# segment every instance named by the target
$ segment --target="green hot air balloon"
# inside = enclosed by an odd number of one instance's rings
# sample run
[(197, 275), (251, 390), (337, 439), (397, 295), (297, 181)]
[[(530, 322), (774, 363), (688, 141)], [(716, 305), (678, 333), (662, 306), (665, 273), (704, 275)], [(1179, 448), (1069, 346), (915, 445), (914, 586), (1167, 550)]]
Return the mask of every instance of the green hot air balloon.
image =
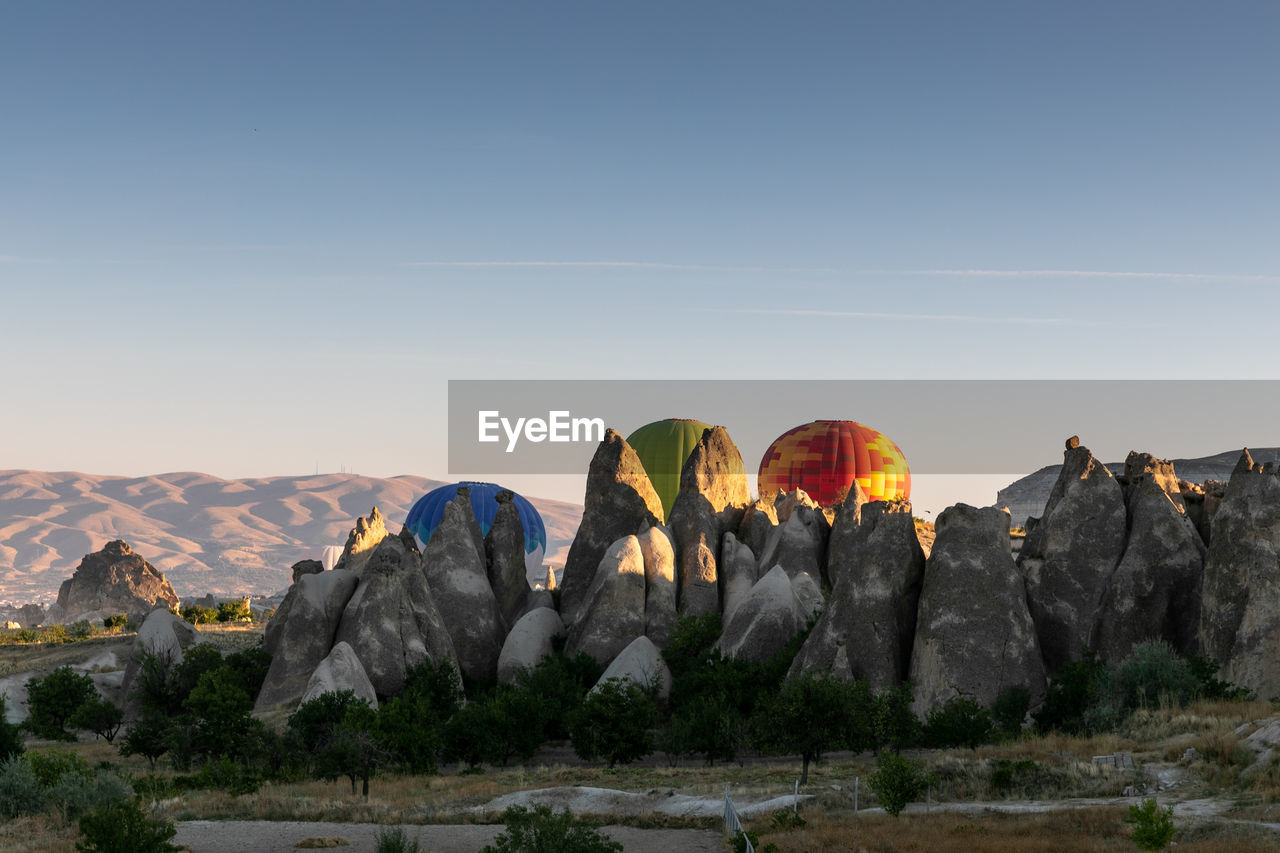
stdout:
[(663, 506), (664, 518), (668, 518), (680, 487), (680, 477), (683, 466), (705, 431), (712, 426), (698, 420), (682, 419), (668, 419), (650, 423), (637, 429), (627, 438), (627, 442), (636, 452)]

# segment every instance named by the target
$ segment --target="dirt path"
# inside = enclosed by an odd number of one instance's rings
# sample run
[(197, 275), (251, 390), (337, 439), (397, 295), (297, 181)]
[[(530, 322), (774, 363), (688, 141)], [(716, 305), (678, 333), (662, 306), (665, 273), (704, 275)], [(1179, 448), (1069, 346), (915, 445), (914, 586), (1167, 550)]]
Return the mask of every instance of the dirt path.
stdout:
[[(313, 838), (341, 838), (351, 843), (333, 849), (358, 853), (375, 850), (379, 832), (397, 828), (373, 824), (305, 822), (228, 821), (185, 821), (177, 824), (178, 832), (173, 842), (189, 847), (195, 853), (222, 853), (229, 850), (251, 850), (256, 853), (294, 853), (300, 841)], [(638, 829), (630, 827), (608, 826), (601, 831), (622, 844), (627, 853), (719, 853), (724, 850), (722, 834), (705, 830)], [(405, 825), (404, 829), (410, 841), (417, 837), (423, 850), (435, 853), (476, 853), (492, 842), (504, 827), (496, 825)]]

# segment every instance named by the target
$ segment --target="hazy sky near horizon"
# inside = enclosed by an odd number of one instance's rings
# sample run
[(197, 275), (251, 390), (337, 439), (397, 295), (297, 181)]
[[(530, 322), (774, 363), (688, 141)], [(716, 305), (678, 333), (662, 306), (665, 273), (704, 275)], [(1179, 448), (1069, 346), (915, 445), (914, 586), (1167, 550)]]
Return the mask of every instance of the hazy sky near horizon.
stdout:
[[(1271, 2), (887, 3), (47, 3), (0, 6), (0, 467), (139, 474), (186, 469), (242, 477), (338, 470), (445, 477), (445, 382), (451, 378), (1277, 378), (1280, 305), (1280, 110), (1280, 5)], [(581, 481), (566, 478), (541, 493), (580, 501)], [(875, 425), (875, 409), (853, 403), (845, 416)]]

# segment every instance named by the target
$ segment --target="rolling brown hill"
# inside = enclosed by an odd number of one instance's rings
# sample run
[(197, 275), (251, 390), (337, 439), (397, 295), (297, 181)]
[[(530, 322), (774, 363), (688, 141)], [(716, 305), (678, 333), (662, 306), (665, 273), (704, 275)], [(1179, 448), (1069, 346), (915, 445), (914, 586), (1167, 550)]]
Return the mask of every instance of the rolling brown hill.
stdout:
[[(0, 471), (0, 602), (50, 601), (84, 556), (114, 539), (123, 539), (165, 574), (180, 595), (274, 593), (289, 585), (291, 564), (303, 558), (319, 558), (325, 546), (342, 546), (356, 518), (376, 505), (388, 520), (388, 527), (398, 530), (414, 500), (443, 482), (410, 475), (384, 479), (346, 474), (225, 480), (206, 474), (185, 472), (139, 477), (99, 476), (77, 472)], [(547, 562), (560, 567), (581, 518), (582, 506), (530, 497), (543, 518), (548, 537)]]

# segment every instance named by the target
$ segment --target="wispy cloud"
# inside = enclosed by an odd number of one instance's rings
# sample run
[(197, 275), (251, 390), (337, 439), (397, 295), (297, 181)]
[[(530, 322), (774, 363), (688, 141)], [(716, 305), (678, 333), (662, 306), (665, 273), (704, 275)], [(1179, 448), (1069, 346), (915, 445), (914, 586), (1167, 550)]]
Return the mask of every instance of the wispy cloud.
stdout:
[(1181, 280), (1197, 281), (1220, 280), (1271, 282), (1280, 281), (1280, 275), (1235, 274), (1231, 273), (1194, 273), (1147, 271), (1068, 270), (1056, 269), (945, 269), (855, 270), (858, 275), (944, 276), (949, 277), (1066, 278), (1124, 279)]
[(839, 271), (833, 268), (808, 267), (728, 266), (638, 261), (415, 261), (402, 264), (411, 267), (491, 268), (576, 268), (661, 270), (678, 271), (799, 273), (834, 273)]
[(712, 308), (707, 310), (719, 313), (848, 319), (853, 318), (902, 320), (958, 323), (1060, 325), (1101, 325), (1097, 322), (1055, 317), (1038, 317), (995, 315), (938, 314), (882, 312), (847, 311), (815, 309), (733, 308)]

